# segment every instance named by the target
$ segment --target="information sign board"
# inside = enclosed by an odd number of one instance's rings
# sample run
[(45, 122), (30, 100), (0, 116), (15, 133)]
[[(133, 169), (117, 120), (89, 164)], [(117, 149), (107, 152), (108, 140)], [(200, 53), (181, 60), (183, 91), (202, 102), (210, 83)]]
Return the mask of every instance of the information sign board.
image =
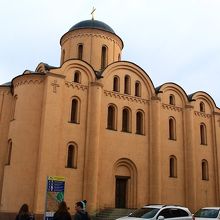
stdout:
[(47, 189), (46, 196), (45, 215), (45, 220), (52, 220), (53, 218), (53, 216), (56, 211), (58, 207), (58, 204), (64, 200), (64, 193), (65, 183), (65, 179), (64, 177), (56, 176), (48, 176), (47, 179)]

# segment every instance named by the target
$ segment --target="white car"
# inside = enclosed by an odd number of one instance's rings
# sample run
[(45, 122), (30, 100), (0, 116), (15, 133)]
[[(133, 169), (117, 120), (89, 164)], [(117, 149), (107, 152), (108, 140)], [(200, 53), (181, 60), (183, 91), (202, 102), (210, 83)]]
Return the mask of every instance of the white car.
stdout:
[(202, 208), (197, 211), (193, 216), (194, 219), (197, 220), (209, 220), (220, 219), (220, 207), (204, 207), (206, 208)]
[(188, 208), (180, 206), (172, 205), (147, 205), (140, 209), (138, 209), (136, 210), (127, 216), (125, 217), (120, 218), (117, 220), (140, 220), (140, 218), (142, 218), (150, 220), (161, 220), (165, 219), (179, 220), (192, 220), (193, 218), (191, 213)]

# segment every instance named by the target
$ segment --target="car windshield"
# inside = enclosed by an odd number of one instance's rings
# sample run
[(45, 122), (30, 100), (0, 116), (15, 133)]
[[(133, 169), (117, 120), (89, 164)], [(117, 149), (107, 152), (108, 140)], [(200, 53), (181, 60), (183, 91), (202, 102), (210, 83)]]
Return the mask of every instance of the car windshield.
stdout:
[(194, 217), (209, 218), (217, 218), (219, 213), (219, 210), (217, 209), (201, 209), (197, 211), (194, 215)]
[(158, 208), (140, 208), (142, 209), (138, 209), (134, 211), (134, 212), (129, 215), (129, 217), (143, 218), (148, 219), (154, 217), (159, 210)]

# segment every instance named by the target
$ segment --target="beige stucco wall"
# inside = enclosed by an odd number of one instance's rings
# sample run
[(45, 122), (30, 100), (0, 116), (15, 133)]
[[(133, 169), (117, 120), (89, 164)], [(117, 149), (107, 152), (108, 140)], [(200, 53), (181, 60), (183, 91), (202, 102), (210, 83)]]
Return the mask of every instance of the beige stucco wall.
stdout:
[[(121, 53), (122, 47), (123, 47), (123, 43), (119, 37), (111, 33), (96, 29), (79, 29), (81, 30), (76, 30), (66, 33), (61, 39), (61, 64), (63, 63), (62, 59), (66, 61), (70, 59), (78, 59), (78, 45), (81, 44), (83, 45), (83, 55), (82, 59), (88, 63), (98, 72), (101, 68), (101, 54), (102, 46), (107, 46), (107, 65), (119, 60), (117, 59)], [(62, 56), (63, 51), (65, 51), (65, 55), (63, 59)]]
[[(12, 101), (12, 96), (10, 87), (1, 87), (0, 90), (0, 135), (0, 180), (0, 197), (1, 199), (2, 192), (3, 180), (4, 174), (4, 170), (7, 158), (8, 152), (8, 133), (11, 116), (10, 112)], [(0, 208), (2, 206), (1, 202), (0, 204)]]
[[(65, 200), (70, 207), (70, 212), (74, 210), (74, 202), (84, 199), (88, 199), (88, 210), (93, 212), (106, 207), (115, 207), (115, 186), (116, 176), (128, 177), (127, 196), (126, 206), (130, 208), (139, 207), (148, 203), (160, 203), (179, 204), (189, 207), (193, 212), (198, 208), (209, 205), (219, 205), (220, 132), (220, 112), (209, 95), (203, 92), (195, 93), (190, 101), (182, 88), (172, 83), (166, 83), (156, 90), (149, 76), (139, 67), (132, 63), (124, 61), (116, 62), (122, 49), (122, 41), (117, 36), (107, 32), (91, 29), (73, 31), (64, 35), (61, 40), (61, 50), (65, 49), (65, 62), (58, 68), (46, 69), (43, 63), (39, 65), (35, 73), (29, 73), (15, 78), (12, 82), (14, 90), (12, 94), (10, 87), (0, 89), (0, 126), (3, 130), (0, 135), (0, 193), (2, 183), (1, 211), (16, 212), (22, 203), (27, 202), (35, 213), (44, 213), (47, 176), (64, 176), (66, 181), (65, 188)], [(66, 168), (68, 143), (77, 145), (77, 168)], [(102, 78), (97, 78), (94, 70), (100, 70), (101, 50), (102, 45), (106, 45), (108, 49), (108, 67), (102, 72)], [(107, 129), (107, 113), (109, 104), (114, 104), (117, 113), (116, 130)], [(131, 132), (122, 132), (122, 109), (127, 106), (131, 112)], [(77, 98), (80, 104), (79, 119), (78, 123), (70, 123), (71, 103), (73, 98)], [(136, 113), (140, 109), (144, 114), (144, 135), (136, 135)], [(172, 154), (177, 160), (177, 178), (169, 178), (169, 158)], [(204, 158), (208, 161), (209, 171), (209, 180), (201, 180), (201, 162)], [(175, 118), (176, 124), (176, 140), (169, 140), (169, 117)], [(207, 130), (207, 145), (200, 145), (200, 123), (205, 123)], [(8, 139), (12, 140), (12, 154), (10, 166), (4, 166), (4, 162), (7, 156)], [(13, 96), (17, 96), (14, 121), (10, 121), (9, 111)], [(124, 94), (124, 80), (126, 75), (130, 76), (131, 94)], [(83, 60), (76, 60), (78, 43), (84, 43), (84, 51)], [(120, 92), (113, 92), (113, 76), (118, 76), (120, 80)], [(135, 81), (141, 82), (141, 97), (135, 97)], [(80, 71), (80, 83), (73, 82), (75, 71)], [(199, 105), (202, 100), (205, 105), (205, 113), (200, 112)], [(175, 98), (175, 105), (169, 104), (169, 97), (171, 93)], [(3, 92), (6, 98), (1, 102)]]
[(36, 168), (38, 156), (39, 144), (40, 123), (42, 103), (43, 85), (43, 77), (38, 75), (34, 76), (26, 76), (24, 75), (13, 80), (14, 90), (14, 96), (16, 96), (16, 104), (14, 116), (14, 120), (10, 121), (10, 126), (7, 138), (12, 140), (12, 148), (11, 161), (10, 165), (4, 167), (4, 179), (2, 195), (2, 211), (6, 210), (17, 211), (21, 204), (25, 202), (29, 204), (31, 209), (33, 209), (34, 193), (36, 174)]

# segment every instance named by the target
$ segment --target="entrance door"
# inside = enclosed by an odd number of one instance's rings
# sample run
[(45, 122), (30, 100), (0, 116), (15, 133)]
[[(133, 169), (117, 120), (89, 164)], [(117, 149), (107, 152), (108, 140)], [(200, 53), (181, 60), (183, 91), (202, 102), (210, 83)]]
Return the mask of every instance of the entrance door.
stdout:
[(115, 200), (115, 204), (116, 208), (126, 208), (126, 200), (127, 184), (127, 180), (129, 179), (125, 178), (119, 178), (121, 177), (117, 178), (116, 179), (116, 187)]

